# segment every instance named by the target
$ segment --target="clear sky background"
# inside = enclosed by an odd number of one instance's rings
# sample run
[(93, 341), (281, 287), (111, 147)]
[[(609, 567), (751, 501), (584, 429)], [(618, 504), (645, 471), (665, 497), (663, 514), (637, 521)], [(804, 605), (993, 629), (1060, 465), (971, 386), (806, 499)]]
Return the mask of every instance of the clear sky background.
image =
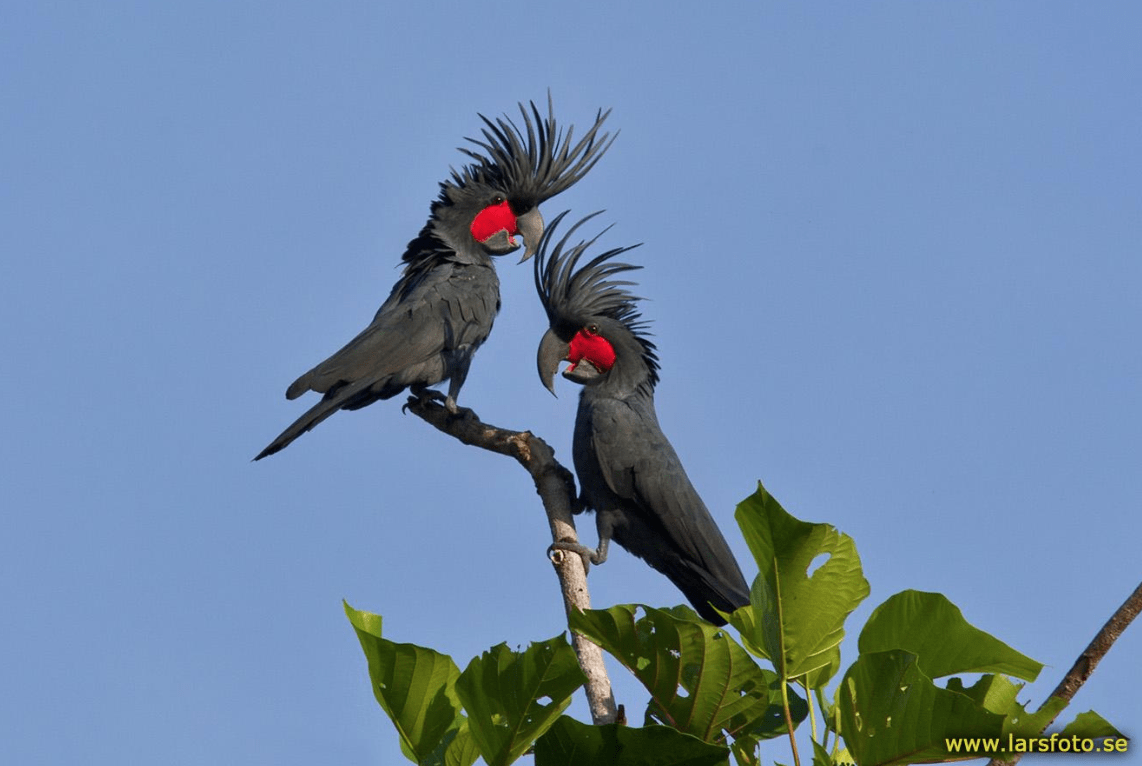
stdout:
[[(584, 128), (601, 105), (622, 135), (592, 173), (543, 212), (606, 210), (604, 246), (646, 243), (632, 254), (663, 361), (659, 418), (750, 578), (757, 571), (733, 521), (734, 506), (762, 481), (795, 516), (834, 524), (855, 539), (873, 594), (851, 620), (844, 664), (855, 658), (855, 634), (874, 606), (905, 587), (944, 592), (978, 626), (1049, 666), (1023, 697), (1038, 705), (1140, 578), (1142, 370), (1142, 7), (1132, 2), (724, 3), (700, 7), (650, 3), (7, 3), (0, 26), (0, 334), (3, 341), (0, 563), (0, 763), (217, 764), (402, 763), (394, 731), (371, 697), (364, 660), (340, 602), (383, 614), (388, 636), (449, 652), (461, 667), (490, 645), (548, 639), (565, 629), (543, 513), (529, 478), (513, 461), (460, 445), (388, 402), (334, 417), (278, 455), (254, 465), (249, 459), (308, 405), (283, 399), (286, 385), (365, 326), (396, 280), (398, 259), (482, 113), (496, 116), (552, 90), (559, 119)], [(558, 400), (540, 386), (533, 357), (546, 324), (527, 268), (501, 259), (503, 309), (460, 397), (488, 422), (540, 434), (569, 466), (576, 388), (560, 378)], [(1095, 708), (1129, 734), (1142, 735), (1142, 626), (1132, 627), (1082, 690), (1071, 712)], [(619, 549), (590, 578), (594, 604), (682, 602), (667, 580)], [(640, 712), (646, 694), (615, 664), (618, 700)], [(765, 756), (789, 761), (784, 744)]]

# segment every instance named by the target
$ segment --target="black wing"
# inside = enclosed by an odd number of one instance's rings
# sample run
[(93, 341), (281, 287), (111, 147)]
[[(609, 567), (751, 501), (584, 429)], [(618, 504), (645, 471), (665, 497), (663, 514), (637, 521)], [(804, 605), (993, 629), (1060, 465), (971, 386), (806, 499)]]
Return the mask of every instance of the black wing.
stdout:
[(717, 623), (723, 622), (706, 604), (711, 603), (726, 612), (749, 603), (749, 588), (727, 543), (689, 479), (675, 451), (660, 428), (651, 402), (608, 399), (598, 401), (593, 409), (592, 447), (597, 457), (603, 480), (614, 494), (626, 503), (626, 528), (615, 526), (614, 540), (667, 576), (687, 597), (703, 617)]
[(299, 418), (257, 456), (256, 460), (277, 452), (340, 409), (358, 409), (381, 399), (391, 398), (413, 384), (431, 386), (455, 375), (462, 380), (475, 349), (489, 336), (498, 306), (498, 280), (492, 268), (445, 262), (408, 289), (395, 289), (368, 327), (337, 352), (296, 380), (286, 391), (291, 400), (310, 390), (324, 394), (324, 398)]

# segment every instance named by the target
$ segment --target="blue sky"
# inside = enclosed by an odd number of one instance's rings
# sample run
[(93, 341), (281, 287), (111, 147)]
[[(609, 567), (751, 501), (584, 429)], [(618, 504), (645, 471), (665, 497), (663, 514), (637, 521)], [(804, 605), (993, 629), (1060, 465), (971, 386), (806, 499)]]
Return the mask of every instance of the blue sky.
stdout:
[[(282, 397), (286, 385), (365, 326), (397, 277), (396, 264), (480, 114), (498, 115), (551, 90), (560, 119), (584, 127), (601, 105), (620, 138), (584, 182), (547, 204), (544, 213), (605, 211), (603, 246), (646, 243), (632, 254), (663, 362), (657, 409), (664, 428), (748, 573), (756, 572), (731, 516), (759, 479), (799, 518), (832, 523), (856, 540), (873, 593), (849, 623), (852, 636), (876, 604), (905, 587), (945, 592), (974, 623), (1049, 666), (1025, 697), (1038, 704), (1139, 580), (1142, 276), (1142, 12), (1135, 3), (961, 2), (733, 3), (675, 12), (653, 3), (477, 4), (41, 3), (8, 6), (0, 35), (0, 312), (3, 376), (0, 686), (0, 761), (8, 763), (401, 763), (394, 732), (371, 698), (363, 658), (340, 602), (383, 614), (389, 636), (450, 652), (460, 665), (490, 645), (547, 639), (565, 629), (541, 510), (527, 475), (509, 460), (456, 444), (390, 402), (335, 416), (280, 454), (254, 465), (249, 459), (302, 410)], [(527, 266), (500, 262), (504, 308), (460, 398), (488, 422), (539, 433), (568, 465), (576, 390), (563, 380), (554, 400), (535, 377), (534, 352), (545, 325)], [(1093, 708), (1138, 735), (1140, 627), (1128, 631), (1077, 697), (1074, 711)], [(619, 550), (590, 579), (594, 604), (681, 602), (666, 579)], [(637, 711), (646, 697), (616, 665), (618, 700)]]

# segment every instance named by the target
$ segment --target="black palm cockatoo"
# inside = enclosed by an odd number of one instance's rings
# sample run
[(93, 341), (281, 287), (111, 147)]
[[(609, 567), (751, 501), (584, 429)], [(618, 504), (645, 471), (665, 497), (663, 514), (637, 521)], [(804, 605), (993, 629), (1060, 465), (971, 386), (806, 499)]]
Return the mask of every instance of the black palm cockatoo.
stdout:
[[(523, 235), (527, 246), (521, 262), (534, 254), (545, 227), (537, 205), (571, 187), (591, 169), (614, 140), (600, 129), (609, 113), (600, 110), (592, 127), (575, 143), (572, 129), (558, 129), (550, 100), (546, 120), (533, 102), (530, 111), (521, 104), (522, 129), (505, 116), (492, 121), (484, 116), (483, 140), (467, 139), (479, 149), (460, 148), (473, 161), (442, 183), (439, 197), (432, 203), (428, 222), (403, 253), (404, 271), (370, 325), (340, 350), (295, 381), (285, 392), (290, 401), (311, 390), (324, 396), (255, 457), (255, 461), (279, 451), (340, 409), (355, 410), (410, 389), (415, 396), (443, 399), (450, 412), (457, 412), (456, 399), (467, 375), (474, 353), (489, 335), (500, 306), (499, 281), (491, 258), (517, 250), (516, 235)], [(449, 380), (447, 397), (426, 387)]]
[(706, 620), (719, 625), (726, 623), (710, 605), (727, 613), (749, 603), (749, 590), (734, 556), (659, 425), (653, 398), (660, 365), (634, 297), (624, 288), (634, 283), (611, 278), (639, 267), (611, 260), (631, 248), (610, 249), (578, 268), (581, 257), (595, 240), (568, 246), (571, 235), (591, 215), (576, 224), (553, 246), (555, 231), (565, 212), (556, 218), (541, 241), (535, 265), (535, 283), (551, 324), (538, 350), (538, 372), (545, 386), (554, 393), (554, 377), (562, 360), (572, 363), (562, 376), (582, 386), (573, 438), (573, 458), (581, 489), (581, 503), (596, 514), (599, 541), (597, 551), (578, 544), (556, 543), (554, 547), (574, 551), (591, 563), (603, 563), (611, 539), (668, 577)]

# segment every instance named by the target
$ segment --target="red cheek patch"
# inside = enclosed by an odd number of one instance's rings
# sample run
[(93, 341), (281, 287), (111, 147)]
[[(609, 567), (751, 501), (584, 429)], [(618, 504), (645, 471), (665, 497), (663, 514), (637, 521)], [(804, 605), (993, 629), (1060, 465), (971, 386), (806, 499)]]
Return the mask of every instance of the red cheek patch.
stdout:
[(491, 237), (502, 230), (506, 231), (510, 237), (518, 234), (517, 219), (506, 200), (497, 204), (486, 207), (475, 217), (470, 227), (471, 234), (478, 242), (485, 242)]
[(596, 333), (592, 333), (586, 330), (580, 330), (571, 340), (567, 361), (572, 363), (570, 370), (574, 370), (578, 363), (585, 359), (595, 366), (601, 372), (608, 372), (615, 363), (616, 355), (612, 345), (604, 338)]

